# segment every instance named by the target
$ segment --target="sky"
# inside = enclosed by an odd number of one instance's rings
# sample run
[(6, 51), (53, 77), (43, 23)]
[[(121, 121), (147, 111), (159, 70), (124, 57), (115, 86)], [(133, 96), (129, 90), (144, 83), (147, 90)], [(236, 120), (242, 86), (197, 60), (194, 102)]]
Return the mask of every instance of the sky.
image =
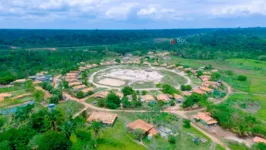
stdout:
[(246, 27), (266, 27), (266, 0), (0, 0), (0, 28), (36, 29), (157, 29), (190, 28), (223, 28)]

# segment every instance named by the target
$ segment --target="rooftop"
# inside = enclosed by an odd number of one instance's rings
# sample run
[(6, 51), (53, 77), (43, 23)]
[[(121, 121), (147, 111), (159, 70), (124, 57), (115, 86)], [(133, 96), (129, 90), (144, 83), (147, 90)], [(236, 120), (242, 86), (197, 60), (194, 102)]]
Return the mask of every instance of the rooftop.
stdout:
[(117, 117), (117, 114), (102, 112), (92, 112), (92, 114), (88, 117), (87, 121), (89, 122), (94, 121), (100, 121), (104, 123), (105, 124), (110, 124), (112, 125)]

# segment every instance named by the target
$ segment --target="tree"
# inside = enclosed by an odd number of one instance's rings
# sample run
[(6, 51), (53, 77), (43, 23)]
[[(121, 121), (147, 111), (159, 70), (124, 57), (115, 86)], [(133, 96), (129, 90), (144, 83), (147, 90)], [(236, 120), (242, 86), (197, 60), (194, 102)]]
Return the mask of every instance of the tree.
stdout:
[(44, 98), (44, 92), (40, 90), (36, 90), (33, 94), (34, 99), (39, 102), (41, 102)]
[(239, 75), (237, 78), (237, 80), (242, 81), (246, 81), (247, 79), (247, 77), (243, 75)]
[(101, 122), (96, 121), (92, 121), (90, 128), (92, 129), (96, 138), (98, 138), (98, 136), (103, 127), (103, 123)]
[(121, 60), (117, 58), (116, 57), (115, 62), (120, 63), (121, 63)]
[(50, 97), (50, 103), (58, 104), (60, 100), (59, 96), (57, 95), (52, 95), (54, 96)]
[(10, 142), (6, 140), (7, 141), (4, 141), (0, 142), (0, 149), (3, 150), (11, 150), (10, 143)]
[(133, 134), (133, 135), (135, 138), (136, 139), (140, 141), (142, 141), (140, 140), (144, 137), (142, 136), (145, 135), (145, 131), (141, 129), (136, 129), (132, 132)]
[(127, 97), (124, 97), (122, 100), (123, 108), (128, 108), (132, 107), (132, 103), (130, 102), (129, 101)]
[(184, 119), (183, 122), (183, 127), (186, 128), (190, 128), (191, 127), (190, 123), (191, 121), (187, 119)]
[(84, 97), (85, 95), (83, 91), (79, 91), (78, 93), (77, 91), (76, 97), (80, 99)]
[(212, 81), (216, 81), (220, 79), (220, 73), (219, 72), (215, 72), (213, 73), (212, 73), (210, 81), (211, 80)]
[(176, 142), (176, 137), (170, 134), (168, 137), (168, 142), (171, 144), (175, 144)]
[(181, 85), (180, 89), (182, 90), (180, 91), (190, 91), (192, 89), (191, 85)]
[(70, 88), (69, 87), (68, 83), (69, 84), (67, 81), (63, 80), (62, 83), (62, 87), (66, 89)]
[(123, 88), (122, 91), (124, 95), (124, 96), (131, 95), (135, 92), (134, 91), (131, 87), (127, 86)]
[(203, 75), (203, 72), (201, 71), (197, 71), (197, 77), (199, 77)]
[(38, 142), (38, 150), (65, 150), (69, 148), (70, 146), (70, 142), (67, 138), (64, 133), (60, 132), (53, 131), (50, 131), (46, 132), (40, 136), (40, 140)]
[(144, 89), (142, 92), (142, 95), (146, 95), (147, 93), (146, 89), (145, 91)]
[(99, 99), (97, 104), (98, 104), (99, 107), (104, 107), (106, 104), (106, 100), (104, 99)]
[(118, 96), (114, 93), (112, 92), (108, 94), (106, 100), (106, 104), (108, 108), (115, 109), (119, 107), (120, 107), (120, 103), (121, 103), (119, 96)]
[(170, 106), (175, 106), (176, 104), (174, 100), (171, 100), (170, 102)]
[(31, 127), (37, 131), (38, 132), (42, 133), (48, 131), (50, 128), (51, 130), (51, 126), (47, 113), (48, 115), (48, 111), (46, 110), (40, 110), (39, 112), (32, 114), (31, 118), (30, 116), (30, 121)]
[(162, 88), (162, 92), (168, 94), (172, 95), (173, 94), (180, 94), (180, 91), (179, 91), (175, 88), (170, 85), (166, 84), (164, 84)]

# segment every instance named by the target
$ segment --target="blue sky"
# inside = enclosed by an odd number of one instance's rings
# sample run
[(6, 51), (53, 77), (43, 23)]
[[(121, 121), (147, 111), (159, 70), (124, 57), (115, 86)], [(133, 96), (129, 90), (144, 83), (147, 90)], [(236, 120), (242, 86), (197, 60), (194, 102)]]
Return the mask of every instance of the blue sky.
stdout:
[(258, 27), (256, 26), (266, 27), (266, 0), (0, 0), (0, 28), (53, 29), (152, 29), (175, 28), (205, 28), (228, 27)]

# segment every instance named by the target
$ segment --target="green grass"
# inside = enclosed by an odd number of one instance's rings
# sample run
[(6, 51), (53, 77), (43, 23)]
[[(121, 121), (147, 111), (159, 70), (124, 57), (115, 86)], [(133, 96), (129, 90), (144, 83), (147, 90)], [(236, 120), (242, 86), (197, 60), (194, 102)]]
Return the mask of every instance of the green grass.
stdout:
[(10, 92), (11, 93), (13, 97), (27, 93), (25, 89), (23, 89), (19, 90)]
[(73, 115), (78, 112), (85, 107), (83, 105), (79, 103), (74, 101), (68, 100), (68, 101), (61, 103), (60, 103), (56, 105), (56, 109), (59, 109), (65, 113), (65, 115)]
[(133, 141), (132, 140), (127, 132), (126, 126), (122, 123), (124, 122), (119, 119), (121, 118), (118, 118), (115, 123), (113, 127), (106, 127), (101, 135), (101, 137), (98, 141), (98, 145), (97, 149), (100, 150), (115, 150), (119, 149), (128, 150), (145, 150), (145, 148), (143, 146), (139, 145)]
[(174, 86), (176, 86), (181, 85), (186, 83), (186, 79), (183, 77), (174, 73), (169, 71), (164, 71), (162, 70), (160, 71), (164, 76), (161, 82), (163, 84), (168, 84)]
[(136, 82), (130, 85), (132, 88), (140, 89), (145, 88), (154, 88), (155, 86), (154, 82)]
[[(233, 94), (227, 99), (226, 103), (230, 103), (228, 104), (235, 106), (240, 109), (249, 113), (251, 113), (258, 118), (262, 120), (266, 121), (266, 96), (258, 95), (245, 94), (237, 93), (238, 94)], [(256, 107), (253, 107), (246, 104), (250, 104), (255, 103), (258, 102), (260, 107), (261, 108), (257, 109)], [(241, 104), (245, 104), (248, 106), (245, 108), (241, 108)], [(258, 111), (251, 111), (253, 110), (257, 110)]]
[(24, 88), (18, 86), (14, 86), (12, 87), (0, 88), (0, 93), (11, 92), (21, 90)]

